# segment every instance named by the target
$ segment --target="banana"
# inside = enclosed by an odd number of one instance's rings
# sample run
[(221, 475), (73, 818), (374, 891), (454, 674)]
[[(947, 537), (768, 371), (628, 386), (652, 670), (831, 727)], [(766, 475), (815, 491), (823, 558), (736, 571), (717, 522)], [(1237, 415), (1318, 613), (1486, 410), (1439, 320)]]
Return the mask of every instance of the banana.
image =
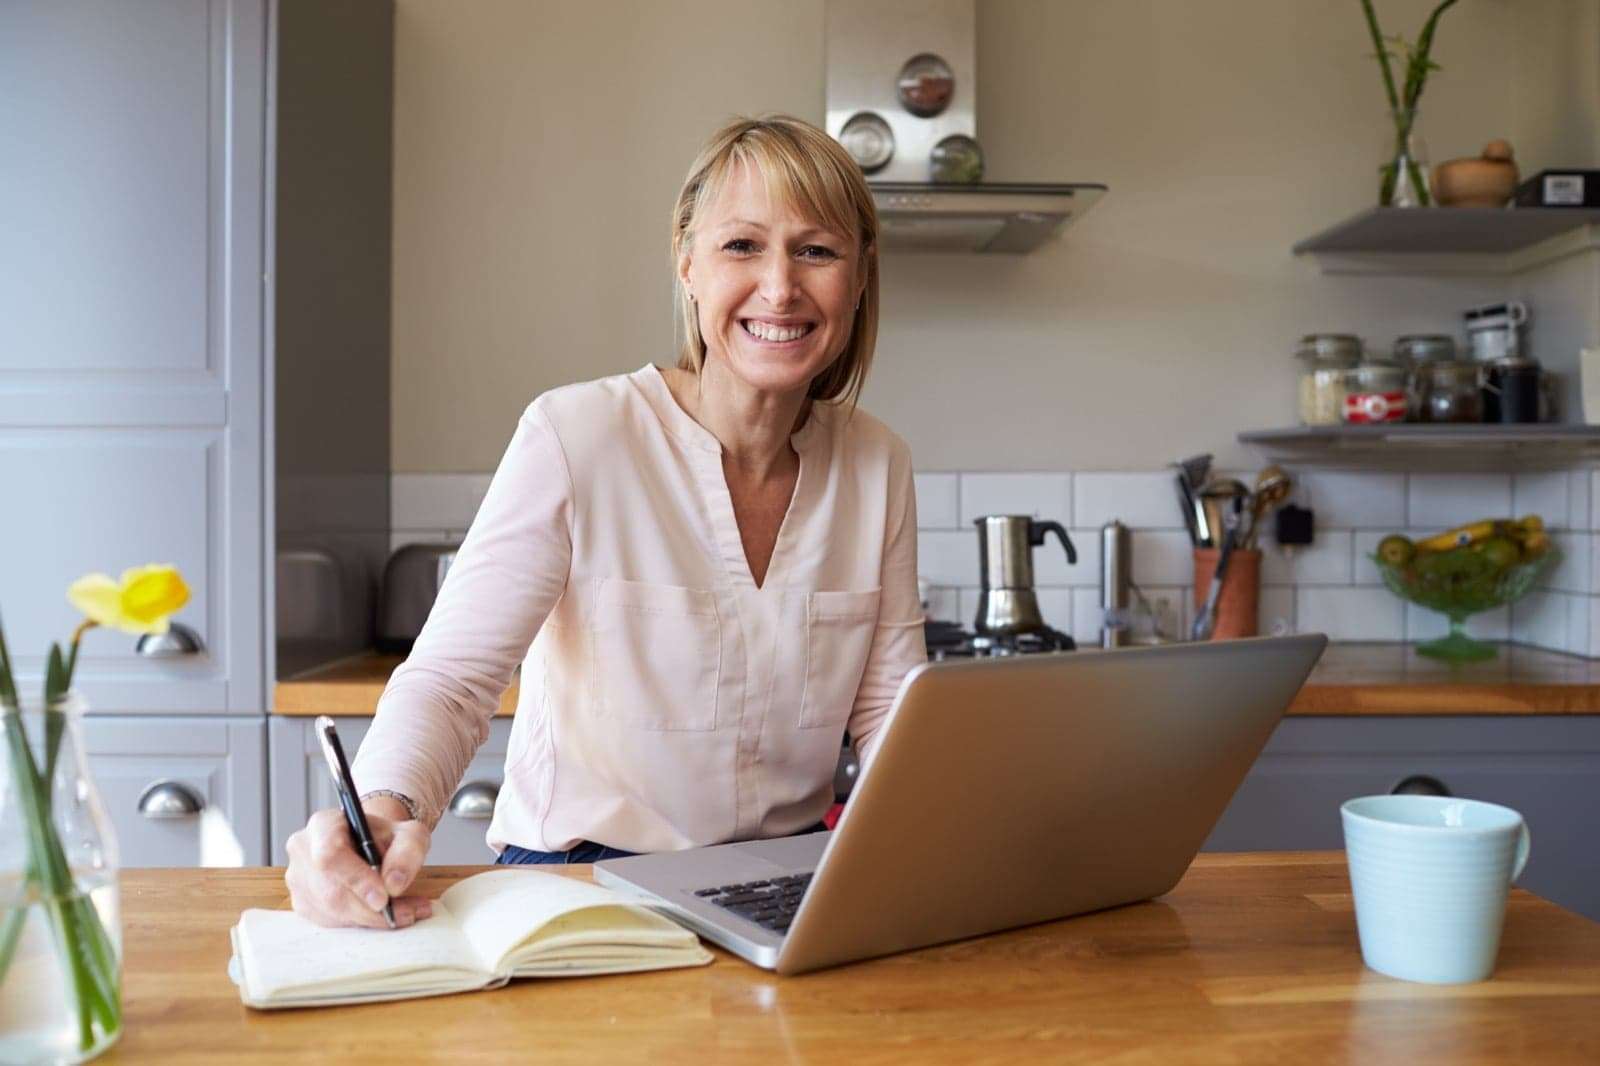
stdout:
[(1417, 541), (1416, 546), (1419, 551), (1441, 552), (1468, 545), (1495, 535), (1498, 523), (1494, 520), (1484, 520), (1462, 526), (1434, 536)]

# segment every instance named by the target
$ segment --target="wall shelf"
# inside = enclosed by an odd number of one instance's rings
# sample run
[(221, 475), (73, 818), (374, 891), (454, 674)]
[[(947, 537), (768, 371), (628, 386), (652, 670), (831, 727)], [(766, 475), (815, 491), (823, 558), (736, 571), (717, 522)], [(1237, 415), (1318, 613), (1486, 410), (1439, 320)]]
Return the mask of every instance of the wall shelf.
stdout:
[(1600, 208), (1374, 208), (1358, 213), (1292, 246), (1294, 255), (1313, 257), (1324, 273), (1484, 274), (1495, 275), (1514, 274), (1600, 247)]
[(1396, 423), (1385, 425), (1304, 426), (1239, 433), (1238, 440), (1265, 453), (1270, 458), (1302, 465), (1400, 469), (1516, 471), (1565, 468), (1600, 461), (1600, 426), (1569, 424), (1454, 424)]

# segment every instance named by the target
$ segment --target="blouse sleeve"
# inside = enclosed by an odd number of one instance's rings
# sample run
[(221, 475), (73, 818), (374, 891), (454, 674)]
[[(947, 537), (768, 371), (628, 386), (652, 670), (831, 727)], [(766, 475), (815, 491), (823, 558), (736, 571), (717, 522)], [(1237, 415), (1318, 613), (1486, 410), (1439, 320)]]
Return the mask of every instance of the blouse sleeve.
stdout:
[(890, 467), (879, 617), (848, 725), (863, 765), (869, 761), (880, 737), (881, 727), (901, 683), (911, 668), (927, 660), (924, 626), (917, 581), (917, 526), (914, 487), (909, 450), (899, 441)]
[(487, 739), (491, 719), (517, 667), (566, 585), (571, 560), (572, 484), (560, 441), (536, 402), (525, 411), (409, 657), (392, 675), (378, 703), (375, 719), (359, 750), (353, 770), (359, 791), (392, 790), (412, 798), (422, 822), (434, 826), (477, 748)]

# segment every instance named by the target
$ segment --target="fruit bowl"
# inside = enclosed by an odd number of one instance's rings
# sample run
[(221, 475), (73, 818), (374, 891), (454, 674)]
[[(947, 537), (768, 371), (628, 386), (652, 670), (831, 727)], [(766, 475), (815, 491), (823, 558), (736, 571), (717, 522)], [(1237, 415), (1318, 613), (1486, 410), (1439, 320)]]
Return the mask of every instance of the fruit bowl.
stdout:
[(1418, 654), (1456, 662), (1477, 661), (1495, 657), (1496, 646), (1469, 638), (1461, 629), (1468, 615), (1513, 602), (1527, 593), (1557, 560), (1560, 552), (1546, 543), (1534, 556), (1516, 549), (1496, 549), (1481, 542), (1464, 544), (1442, 551), (1416, 551), (1408, 560), (1396, 561), (1396, 552), (1371, 556), (1389, 590), (1401, 598), (1447, 615), (1451, 628), (1448, 636), (1417, 646)]

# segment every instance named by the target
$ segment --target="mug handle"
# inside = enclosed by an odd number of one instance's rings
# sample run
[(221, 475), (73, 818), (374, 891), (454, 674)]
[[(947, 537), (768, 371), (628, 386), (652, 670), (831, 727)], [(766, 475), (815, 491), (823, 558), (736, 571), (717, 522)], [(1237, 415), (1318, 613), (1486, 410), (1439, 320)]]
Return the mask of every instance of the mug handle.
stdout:
[(1520, 827), (1518, 840), (1511, 877), (1511, 881), (1515, 882), (1521, 875), (1530, 856), (1531, 848), (1531, 836), (1525, 821)]

